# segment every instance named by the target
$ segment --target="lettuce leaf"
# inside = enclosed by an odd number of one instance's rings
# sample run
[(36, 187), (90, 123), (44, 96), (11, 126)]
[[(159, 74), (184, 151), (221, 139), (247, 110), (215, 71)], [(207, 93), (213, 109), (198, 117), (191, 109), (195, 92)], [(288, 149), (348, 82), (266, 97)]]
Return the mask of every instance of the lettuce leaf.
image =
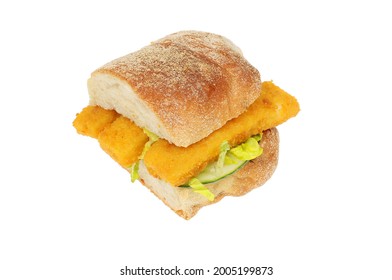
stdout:
[(131, 168), (131, 181), (132, 183), (139, 179), (140, 177), (138, 172), (139, 170), (139, 161), (138, 161), (132, 165)]
[(143, 150), (140, 156), (139, 155), (139, 159), (143, 159), (147, 151), (150, 149), (151, 145), (159, 139), (159, 138), (160, 137), (155, 134), (144, 128), (143, 131), (149, 138), (149, 141), (145, 143)]
[(228, 141), (223, 141), (220, 147), (220, 152), (218, 160), (216, 166), (218, 168), (222, 168), (225, 163), (225, 158), (227, 153), (230, 149), (230, 145), (229, 145)]
[(262, 133), (258, 134), (251, 137), (253, 138), (257, 141), (258, 141), (259, 143), (262, 138)]
[(131, 177), (131, 181), (132, 183), (139, 179), (140, 177), (138, 172), (139, 170), (139, 161), (143, 159), (147, 151), (150, 149), (151, 145), (159, 139), (159, 137), (155, 134), (146, 129), (143, 129), (143, 132), (149, 137), (149, 141), (145, 143), (143, 150), (141, 154), (138, 158), (139, 160), (136, 162), (130, 167), (129, 166)]
[(143, 131), (149, 138), (152, 142), (154, 142), (158, 140), (159, 138), (160, 137), (150, 131), (144, 128)]
[(241, 160), (250, 160), (254, 159), (259, 156), (263, 153), (263, 149), (260, 146), (258, 142), (261, 138), (261, 135), (257, 135), (250, 138), (245, 142), (231, 149), (230, 148), (229, 154), (233, 155), (237, 158)]
[(193, 178), (186, 184), (192, 188), (194, 192), (198, 193), (206, 197), (209, 201), (213, 201), (215, 197), (213, 193), (207, 188), (196, 178)]

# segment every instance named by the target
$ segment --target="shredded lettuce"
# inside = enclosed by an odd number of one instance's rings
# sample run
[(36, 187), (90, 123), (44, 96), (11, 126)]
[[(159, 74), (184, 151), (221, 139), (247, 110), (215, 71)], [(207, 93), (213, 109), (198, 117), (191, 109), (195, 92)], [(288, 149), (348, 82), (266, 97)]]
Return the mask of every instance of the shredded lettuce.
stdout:
[(151, 145), (159, 139), (159, 137), (155, 134), (144, 128), (143, 131), (149, 138), (149, 141), (145, 143), (143, 150), (140, 156), (139, 155), (139, 159), (143, 159), (147, 151), (150, 149)]
[(157, 141), (159, 138), (160, 137), (150, 131), (144, 128), (143, 131), (149, 138), (151, 142), (152, 141), (154, 142)]
[(194, 192), (198, 193), (206, 197), (209, 201), (213, 201), (215, 197), (213, 193), (207, 188), (196, 178), (192, 178), (188, 183), (187, 185), (188, 185), (192, 188)]
[(261, 138), (260, 134), (255, 136), (251, 137), (245, 142), (231, 149), (230, 148), (229, 154), (233, 155), (237, 158), (241, 160), (251, 160), (259, 156), (263, 153), (263, 149), (260, 146), (258, 142)]
[(258, 134), (251, 137), (253, 138), (257, 141), (259, 142), (262, 138), (262, 133)]
[(237, 164), (240, 160), (232, 154), (231, 153), (227, 153), (224, 160), (224, 165), (226, 165)]
[(132, 165), (131, 168), (131, 181), (132, 183), (139, 179), (140, 177), (138, 172), (139, 170), (139, 161), (138, 161)]
[(155, 134), (146, 129), (143, 129), (144, 133), (149, 137), (149, 141), (146, 142), (144, 146), (143, 150), (141, 154), (138, 158), (139, 160), (130, 167), (131, 179), (132, 184), (134, 182), (140, 178), (138, 171), (139, 171), (139, 161), (143, 159), (147, 151), (150, 149), (151, 145), (159, 139), (159, 137)]
[(218, 168), (222, 168), (225, 162), (225, 158), (227, 153), (230, 149), (230, 145), (229, 145), (228, 141), (224, 141), (220, 146), (220, 152), (218, 160), (216, 166)]

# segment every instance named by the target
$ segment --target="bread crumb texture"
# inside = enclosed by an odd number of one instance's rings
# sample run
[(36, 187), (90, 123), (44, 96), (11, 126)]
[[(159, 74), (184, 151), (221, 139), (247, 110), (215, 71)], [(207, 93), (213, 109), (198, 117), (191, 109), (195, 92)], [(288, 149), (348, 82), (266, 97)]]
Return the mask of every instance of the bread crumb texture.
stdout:
[(73, 125), (76, 129), (78, 133), (95, 138), (97, 138), (100, 133), (106, 127), (111, 124), (114, 120), (120, 116), (116, 111), (112, 110), (106, 110), (100, 107), (96, 106), (87, 106), (79, 113), (77, 115), (73, 123)]

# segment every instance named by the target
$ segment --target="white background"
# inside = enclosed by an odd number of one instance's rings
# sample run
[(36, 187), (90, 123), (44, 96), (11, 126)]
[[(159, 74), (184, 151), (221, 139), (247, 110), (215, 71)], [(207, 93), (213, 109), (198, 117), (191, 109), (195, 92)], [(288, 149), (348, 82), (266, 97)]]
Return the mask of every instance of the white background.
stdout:
[[(213, 266), (273, 266), (275, 274), (264, 279), (392, 279), (391, 181), (391, 79), (392, 73), (391, 10), (385, 1), (110, 1), (2, 1), (0, 5), (0, 85), (1, 103), (0, 173), (0, 279), (151, 279), (120, 275), (120, 269), (126, 266), (200, 268), (211, 269), (210, 276), (189, 279), (261, 279), (257, 276), (225, 277), (211, 276)], [(249, 61), (260, 70), (263, 80), (270, 80), (298, 98), (302, 109), (297, 117), (280, 126), (281, 146), (280, 163), (272, 179), (262, 187), (241, 198), (226, 198), (218, 204), (204, 208), (190, 221), (182, 220), (139, 184), (131, 184), (128, 174), (105, 154), (94, 139), (77, 135), (72, 125), (73, 118), (88, 102), (86, 81), (93, 70), (110, 60), (138, 49), (161, 37), (176, 31), (189, 29), (209, 31), (228, 37), (240, 47)]]

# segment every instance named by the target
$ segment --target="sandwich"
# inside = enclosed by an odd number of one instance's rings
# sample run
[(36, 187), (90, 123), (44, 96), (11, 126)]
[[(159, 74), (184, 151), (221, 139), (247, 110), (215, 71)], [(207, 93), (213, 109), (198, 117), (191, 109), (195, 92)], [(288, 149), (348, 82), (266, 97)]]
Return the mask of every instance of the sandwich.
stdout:
[(260, 72), (245, 59), (240, 49), (225, 37), (211, 33), (195, 31), (182, 31), (164, 37), (137, 51), (111, 61), (94, 71), (88, 81), (89, 104), (77, 114), (73, 124), (79, 134), (96, 138), (101, 148), (129, 173), (132, 182), (139, 181), (176, 213), (186, 219), (190, 219), (203, 207), (217, 202), (226, 196), (241, 196), (262, 185), (271, 177), (277, 167), (279, 147), (279, 135), (276, 127), (296, 115), (300, 110), (297, 100), (271, 81), (261, 81)]

